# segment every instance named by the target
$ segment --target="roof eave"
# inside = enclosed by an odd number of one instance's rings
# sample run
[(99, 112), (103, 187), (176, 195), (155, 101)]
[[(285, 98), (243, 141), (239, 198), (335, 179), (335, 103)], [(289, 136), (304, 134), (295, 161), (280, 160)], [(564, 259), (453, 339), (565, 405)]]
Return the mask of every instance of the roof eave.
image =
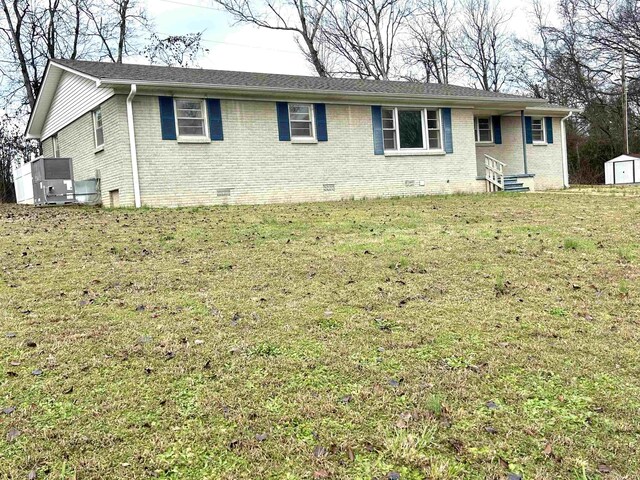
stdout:
[(413, 95), (401, 93), (354, 92), (335, 90), (301, 89), (265, 87), (239, 86), (208, 84), (192, 84), (177, 82), (162, 82), (138, 80), (108, 79), (103, 78), (102, 85), (114, 88), (135, 83), (139, 87), (148, 87), (161, 89), (206, 90), (219, 92), (227, 94), (248, 93), (278, 96), (295, 95), (301, 95), (310, 97), (335, 98), (382, 99), (426, 102), (433, 101), (473, 106), (479, 104), (496, 104), (521, 105), (524, 109), (533, 104), (541, 104), (547, 101), (543, 99), (499, 97), (458, 96), (448, 95)]

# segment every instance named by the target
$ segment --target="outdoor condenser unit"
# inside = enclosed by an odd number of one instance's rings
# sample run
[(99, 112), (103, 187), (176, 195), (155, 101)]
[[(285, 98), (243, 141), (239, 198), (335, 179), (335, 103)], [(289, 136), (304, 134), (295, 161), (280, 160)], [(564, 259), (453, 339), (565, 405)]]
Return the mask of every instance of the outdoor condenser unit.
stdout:
[(76, 204), (73, 177), (72, 162), (72, 158), (50, 158), (40, 157), (31, 162), (34, 200), (36, 206), (51, 205)]

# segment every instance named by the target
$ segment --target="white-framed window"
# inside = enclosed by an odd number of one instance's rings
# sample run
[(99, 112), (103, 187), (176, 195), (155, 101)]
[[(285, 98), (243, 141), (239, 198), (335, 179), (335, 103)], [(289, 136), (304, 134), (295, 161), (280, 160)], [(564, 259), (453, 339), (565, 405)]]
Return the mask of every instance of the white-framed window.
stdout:
[(401, 107), (388, 107), (382, 109), (382, 116), (384, 147), (385, 151), (420, 150), (432, 150), (437, 151), (442, 150), (442, 125), (440, 109), (432, 109)]
[(311, 139), (315, 138), (315, 134), (313, 122), (313, 106), (310, 104), (299, 104), (291, 103), (289, 106), (289, 112), (290, 134), (291, 138), (306, 139)]
[(100, 106), (98, 108), (93, 111), (93, 117), (94, 135), (95, 147), (100, 148), (104, 146), (104, 141), (103, 120)]
[(546, 134), (544, 122), (544, 117), (532, 117), (532, 137), (533, 143), (546, 143)]
[(175, 105), (176, 119), (176, 128), (179, 137), (207, 137), (207, 127), (205, 119), (205, 103), (203, 99), (185, 98), (176, 98), (174, 101)]
[(475, 129), (475, 141), (478, 143), (492, 143), (493, 141), (492, 121), (491, 117), (474, 117)]
[(60, 157), (60, 153), (58, 137), (57, 134), (51, 137), (52, 139), (52, 144), (53, 156), (57, 158)]

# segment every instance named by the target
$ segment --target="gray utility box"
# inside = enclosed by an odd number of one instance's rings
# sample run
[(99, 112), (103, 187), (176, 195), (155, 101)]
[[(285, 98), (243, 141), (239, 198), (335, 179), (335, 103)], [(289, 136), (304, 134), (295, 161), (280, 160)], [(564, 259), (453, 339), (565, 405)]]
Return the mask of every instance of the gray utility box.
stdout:
[(72, 158), (50, 158), (40, 157), (31, 162), (34, 200), (35, 206), (72, 204), (76, 203), (73, 177), (72, 162)]

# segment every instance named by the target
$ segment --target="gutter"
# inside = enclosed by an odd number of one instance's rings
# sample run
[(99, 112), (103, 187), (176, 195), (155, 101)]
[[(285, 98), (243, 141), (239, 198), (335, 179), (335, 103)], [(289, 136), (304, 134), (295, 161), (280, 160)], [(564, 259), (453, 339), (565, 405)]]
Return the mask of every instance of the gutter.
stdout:
[[(354, 97), (375, 98), (403, 99), (411, 101), (447, 100), (493, 104), (503, 102), (507, 104), (530, 105), (528, 106), (547, 103), (546, 99), (538, 99), (514, 96), (508, 97), (481, 97), (469, 95), (431, 95), (417, 94), (352, 91), (335, 90), (283, 88), (275, 87), (208, 84), (194, 84), (175, 82), (164, 82), (137, 80), (134, 82), (140, 86), (167, 89), (175, 88), (179, 89), (212, 90), (220, 92), (239, 93), (251, 92), (260, 93), (309, 95), (322, 97), (333, 96), (350, 98)], [(131, 84), (131, 80), (113, 79), (102, 78), (101, 82), (103, 86), (110, 86), (127, 85)]]
[(135, 138), (134, 120), (133, 113), (132, 101), (136, 94), (137, 90), (136, 84), (131, 84), (131, 89), (126, 101), (128, 130), (129, 134), (131, 162), (133, 183), (135, 208), (141, 208), (140, 188), (139, 179), (137, 157), (137, 152)]
[(561, 119), (561, 125), (562, 147), (562, 154), (563, 184), (564, 188), (569, 188), (568, 167), (568, 154), (567, 149), (566, 130), (565, 121), (571, 117), (573, 113), (570, 111), (567, 116)]

